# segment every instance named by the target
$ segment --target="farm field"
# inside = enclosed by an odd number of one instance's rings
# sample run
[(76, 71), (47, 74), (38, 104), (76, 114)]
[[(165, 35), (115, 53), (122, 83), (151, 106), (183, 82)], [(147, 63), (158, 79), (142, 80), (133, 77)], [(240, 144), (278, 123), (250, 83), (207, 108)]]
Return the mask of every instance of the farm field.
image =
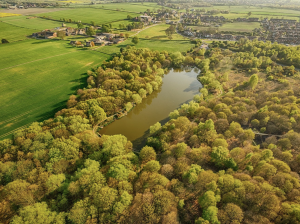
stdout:
[[(60, 22), (44, 19), (38, 18), (34, 18), (28, 19), (27, 20), (28, 16), (20, 16), (16, 17), (12, 17), (0, 18), (0, 20), (8, 24), (9, 24), (20, 27), (25, 28), (38, 30), (51, 29), (57, 27), (61, 27), (62, 23)], [(67, 27), (77, 27), (77, 25), (72, 23), (65, 23)]]
[(67, 41), (28, 40), (26, 41), (0, 45), (0, 69), (1, 73), (0, 82), (0, 99), (1, 103), (0, 116), (0, 139), (4, 138), (20, 127), (25, 126), (37, 120), (41, 121), (47, 118), (52, 117), (57, 110), (65, 107), (69, 95), (74, 94), (79, 87), (84, 83), (86, 78), (85, 74), (88, 69), (99, 65), (110, 56), (96, 51), (86, 50), (74, 48), (69, 46)]
[(220, 27), (219, 28), (220, 31), (226, 31), (243, 32), (251, 32), (253, 29), (261, 27), (259, 22), (236, 22), (234, 23), (226, 23), (224, 24)]
[(1, 13), (11, 13), (15, 14), (28, 15), (40, 13), (52, 12), (66, 10), (69, 8), (29, 8), (27, 9), (14, 9), (16, 10), (5, 9), (1, 10)]
[[(164, 39), (165, 40), (169, 40), (166, 35), (165, 30), (171, 25), (165, 24), (159, 24), (140, 32), (137, 36), (140, 38), (144, 38), (154, 40)], [(173, 40), (182, 40), (185, 38), (180, 35), (176, 33), (172, 35)]]
[[(226, 23), (219, 27), (218, 28), (219, 31), (225, 31), (242, 32), (251, 32), (253, 29), (261, 27), (259, 26), (261, 25), (257, 22), (235, 22), (233, 23)], [(200, 30), (206, 30), (209, 28), (207, 27), (193, 26), (189, 26), (193, 29)]]
[(230, 8), (227, 6), (215, 6), (213, 7), (208, 7), (204, 9), (209, 10), (216, 9), (223, 10), (227, 10), (231, 13), (229, 14), (215, 14), (219, 16), (223, 16), (226, 18), (232, 19), (240, 17), (247, 17), (247, 13), (250, 12), (252, 13), (250, 17), (259, 17), (257, 18), (263, 17), (263, 18), (267, 17), (272, 18), (270, 17), (276, 18), (276, 17), (280, 18), (284, 17), (286, 19), (294, 19), (298, 20), (300, 17), (299, 11), (295, 10), (282, 9), (278, 9), (265, 7), (261, 8), (262, 7), (256, 7), (252, 6), (248, 8), (244, 6), (231, 6)]
[(0, 35), (0, 39), (6, 39), (10, 42), (11, 42), (28, 39), (27, 36), (32, 34), (33, 33), (38, 31), (35, 29), (22, 28), (5, 23), (0, 21), (0, 31), (1, 29)]
[[(132, 3), (128, 4), (124, 3), (108, 4), (102, 4), (101, 7), (105, 9), (118, 10), (116, 9), (123, 11), (134, 12), (138, 13), (147, 11), (147, 9), (150, 9), (151, 11), (154, 9), (159, 9), (163, 8), (155, 3), (148, 3), (144, 2), (146, 3)], [(98, 6), (99, 8), (99, 5)]]
[(80, 21), (84, 23), (91, 23), (91, 21), (93, 21), (97, 24), (102, 24), (125, 20), (127, 19), (127, 15), (136, 16), (140, 15), (139, 14), (124, 12), (116, 12), (111, 10), (107, 10), (92, 8), (77, 8), (75, 9), (71, 9), (64, 11), (59, 11), (55, 12), (38, 14), (38, 16), (46, 16), (51, 18), (52, 19), (59, 20), (64, 18), (67, 19), (71, 19), (74, 21)]

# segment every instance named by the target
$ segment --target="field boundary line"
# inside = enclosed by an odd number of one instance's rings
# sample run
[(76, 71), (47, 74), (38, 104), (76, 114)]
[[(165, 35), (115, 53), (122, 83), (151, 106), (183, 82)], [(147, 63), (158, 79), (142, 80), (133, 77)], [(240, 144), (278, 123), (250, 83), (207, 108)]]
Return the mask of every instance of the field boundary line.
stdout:
[(39, 61), (51, 58), (60, 56), (72, 53), (79, 52), (77, 51), (74, 51), (70, 52), (61, 54), (48, 57), (35, 60), (20, 64), (16, 65), (1, 69), (0, 70), (1, 71), (8, 69), (9, 69), (23, 65)]

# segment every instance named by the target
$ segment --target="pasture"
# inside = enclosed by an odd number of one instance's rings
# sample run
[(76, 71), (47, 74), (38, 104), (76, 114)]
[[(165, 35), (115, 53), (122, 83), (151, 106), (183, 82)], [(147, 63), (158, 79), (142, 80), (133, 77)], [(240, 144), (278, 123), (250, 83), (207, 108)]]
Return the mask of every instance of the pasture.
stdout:
[(219, 28), (220, 31), (226, 31), (243, 32), (251, 32), (253, 29), (261, 27), (259, 22), (235, 22), (233, 23), (226, 23), (224, 24), (220, 27)]
[(0, 113), (0, 139), (7, 137), (17, 129), (27, 125), (35, 121), (40, 121), (53, 116), (56, 111), (65, 107), (69, 95), (76, 93), (76, 90), (85, 86), (86, 71), (92, 67), (98, 66), (105, 60), (110, 57), (110, 55), (95, 51), (74, 48), (68, 45), (68, 41), (50, 40), (31, 40), (24, 41), (0, 45), (0, 100), (1, 104)]
[[(16, 17), (11, 17), (1, 18), (2, 21), (8, 24), (16, 26), (23, 28), (25, 28), (37, 30), (52, 29), (56, 27), (61, 27), (62, 23), (60, 22), (45, 19), (37, 18), (31, 18), (27, 16), (20, 16)], [(65, 23), (67, 27), (77, 27), (77, 25), (72, 23)]]
[(140, 15), (135, 13), (121, 12), (117, 12), (110, 10), (99, 9), (93, 8), (74, 8), (76, 9), (71, 9), (63, 11), (60, 11), (48, 13), (42, 13), (37, 15), (39, 16), (43, 16), (48, 17), (52, 19), (59, 20), (64, 18), (66, 19), (70, 19), (73, 21), (80, 21), (83, 23), (91, 23), (91, 21), (93, 21), (97, 24), (104, 24), (119, 21), (123, 21), (127, 19), (127, 15), (136, 16)]
[[(169, 40), (165, 32), (165, 30), (171, 25), (165, 24), (160, 24), (144, 30), (140, 32), (137, 36), (140, 38), (148, 39), (153, 40)], [(173, 39), (171, 40), (184, 40), (185, 38), (180, 35), (176, 33), (175, 32), (172, 36)]]
[(151, 11), (155, 10), (160, 9), (163, 7), (154, 3), (146, 2), (144, 3), (122, 3), (106, 4), (102, 4), (100, 7), (99, 5), (97, 6), (105, 9), (116, 10), (131, 12), (133, 12), (138, 13), (147, 11), (147, 9), (151, 10)]
[(4, 22), (0, 21), (0, 31), (1, 29), (0, 35), (0, 39), (6, 39), (10, 42), (18, 41), (28, 39), (27, 36), (32, 34), (33, 33), (38, 31), (35, 29), (19, 28), (21, 27), (11, 25)]
[(231, 13), (227, 14), (215, 14), (219, 16), (223, 16), (226, 18), (230, 19), (234, 19), (240, 17), (248, 17), (247, 13), (251, 11), (251, 16), (249, 17), (255, 17), (259, 18), (264, 17), (262, 18), (268, 17), (269, 19), (273, 17), (274, 18), (296, 19), (298, 21), (300, 17), (299, 11), (295, 10), (284, 9), (272, 8), (268, 7), (264, 7), (248, 6), (250, 7), (242, 6), (215, 6), (211, 7), (205, 7), (205, 9), (209, 11), (214, 9), (225, 10), (229, 11)]

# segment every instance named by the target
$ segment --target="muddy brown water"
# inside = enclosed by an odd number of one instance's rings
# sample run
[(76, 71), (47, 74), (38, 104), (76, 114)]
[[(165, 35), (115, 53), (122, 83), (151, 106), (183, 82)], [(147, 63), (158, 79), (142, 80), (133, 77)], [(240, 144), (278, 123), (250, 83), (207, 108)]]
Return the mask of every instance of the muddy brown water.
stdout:
[(199, 74), (199, 70), (195, 69), (177, 70), (173, 70), (163, 76), (163, 83), (157, 91), (155, 91), (144, 99), (141, 104), (137, 105), (128, 115), (108, 125), (99, 131), (101, 135), (110, 135), (121, 134), (127, 137), (127, 139), (133, 142), (134, 148), (138, 150), (142, 146), (149, 134), (149, 127), (159, 121), (162, 125), (167, 122), (169, 113), (180, 107), (183, 103), (187, 103), (192, 100), (194, 95), (199, 93), (199, 89), (202, 87), (201, 83), (196, 79)]

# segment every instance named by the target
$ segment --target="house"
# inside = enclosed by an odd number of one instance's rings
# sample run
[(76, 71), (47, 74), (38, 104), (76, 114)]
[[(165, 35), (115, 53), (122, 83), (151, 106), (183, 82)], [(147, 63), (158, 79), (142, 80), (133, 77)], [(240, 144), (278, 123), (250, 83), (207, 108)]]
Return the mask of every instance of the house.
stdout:
[(213, 38), (216, 39), (223, 39), (223, 35), (219, 33), (217, 33), (213, 35)]
[(233, 40), (233, 35), (229, 34), (225, 34), (224, 36), (223, 34), (223, 39), (229, 40)]
[(49, 30), (45, 30), (40, 32), (34, 33), (33, 32), (32, 37), (39, 38), (49, 39), (57, 37), (57, 33)]
[(238, 35), (235, 37), (236, 41), (237, 41), (243, 38), (245, 39), (246, 37), (243, 35)]
[(259, 18), (254, 17), (252, 18), (248, 18), (248, 21), (251, 22), (259, 22)]
[(114, 40), (113, 38), (113, 43), (116, 44), (118, 44), (124, 41), (124, 38), (115, 38)]
[(116, 37), (116, 34), (108, 33), (103, 33), (101, 34), (107, 38), (105, 39), (111, 39)]

